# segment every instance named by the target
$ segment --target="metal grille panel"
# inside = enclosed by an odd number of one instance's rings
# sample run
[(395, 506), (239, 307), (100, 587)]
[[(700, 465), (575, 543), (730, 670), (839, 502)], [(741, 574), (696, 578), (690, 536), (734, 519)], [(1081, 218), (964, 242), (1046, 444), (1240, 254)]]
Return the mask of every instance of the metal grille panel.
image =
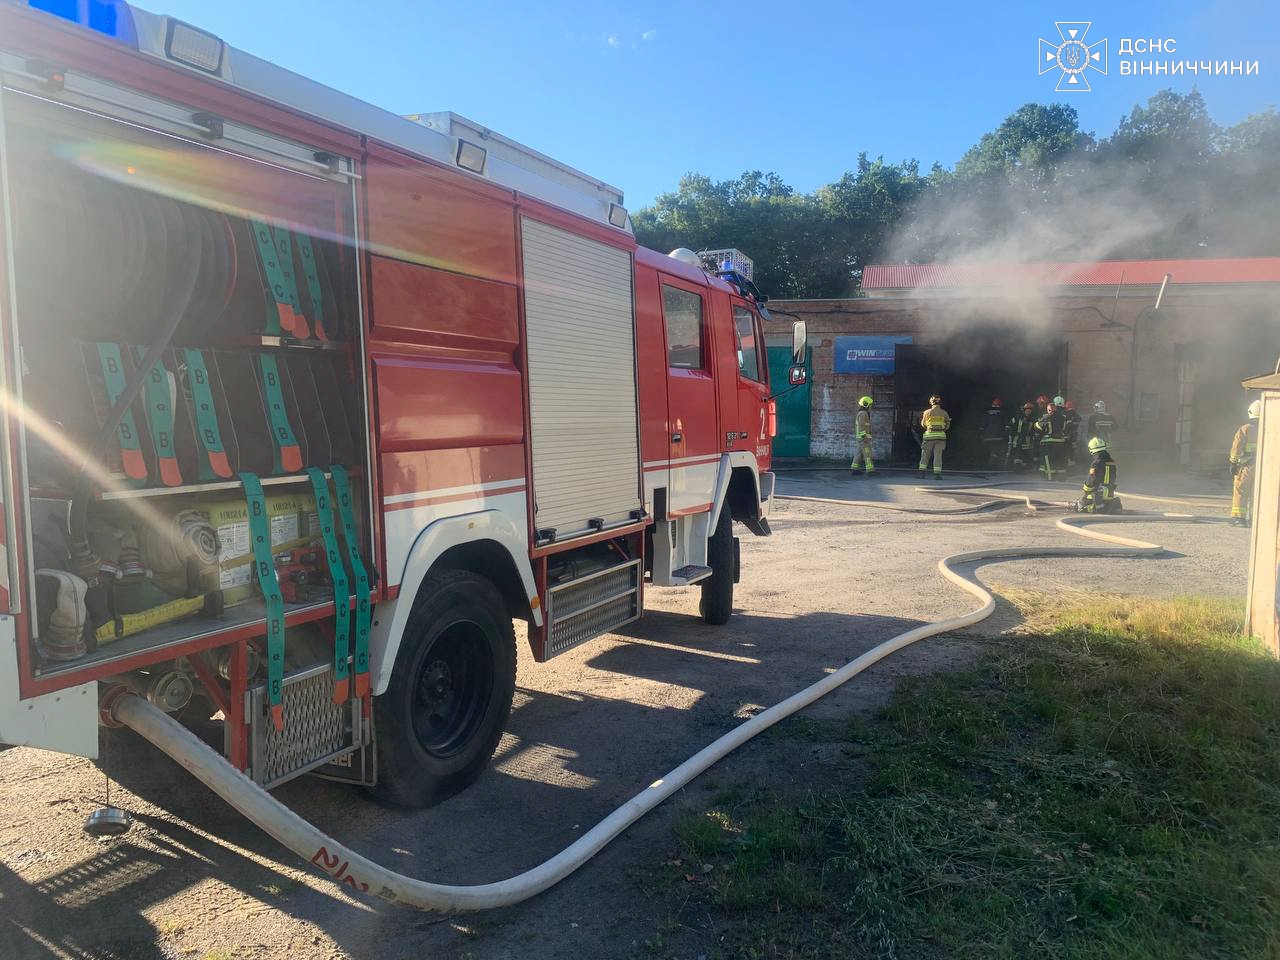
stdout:
[(317, 665), (285, 677), (282, 692), (285, 725), (283, 731), (277, 731), (270, 718), (266, 684), (261, 684), (250, 689), (250, 762), (252, 779), (266, 787), (274, 786), (354, 750), (364, 742), (359, 701), (353, 698), (341, 706), (333, 702), (334, 683), (331, 665)]
[(546, 613), (548, 624), (547, 642), (545, 652), (548, 658), (637, 619), (640, 615), (639, 602), (640, 561), (636, 560), (620, 566), (607, 569), (549, 590)]

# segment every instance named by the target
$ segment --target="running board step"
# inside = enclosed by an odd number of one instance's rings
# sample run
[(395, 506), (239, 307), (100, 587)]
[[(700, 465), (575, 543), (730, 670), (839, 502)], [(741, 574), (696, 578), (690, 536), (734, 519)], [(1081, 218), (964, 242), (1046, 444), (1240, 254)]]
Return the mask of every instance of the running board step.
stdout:
[(699, 565), (687, 565), (671, 572), (670, 586), (682, 586), (696, 583), (711, 576), (713, 571), (711, 567)]
[(639, 618), (640, 606), (641, 560), (631, 560), (548, 589), (545, 607), (546, 631), (545, 660)]

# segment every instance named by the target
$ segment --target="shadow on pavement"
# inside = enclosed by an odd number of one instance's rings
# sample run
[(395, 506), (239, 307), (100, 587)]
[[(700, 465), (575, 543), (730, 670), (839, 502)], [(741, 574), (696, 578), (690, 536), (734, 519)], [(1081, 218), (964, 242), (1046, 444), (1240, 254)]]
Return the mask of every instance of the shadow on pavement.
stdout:
[[(494, 765), (468, 790), (429, 810), (405, 811), (387, 808), (355, 789), (306, 777), (285, 785), (274, 794), (303, 817), (371, 858), (408, 875), (440, 882), (470, 884), (502, 879), (530, 868), (567, 845), (632, 794), (743, 719), (743, 704), (770, 705), (915, 622), (889, 617), (813, 614), (792, 617), (736, 612), (730, 629), (707, 628), (697, 617), (653, 610), (603, 649), (582, 651), (579, 672), (591, 671), (591, 692), (573, 689), (572, 675), (553, 692), (522, 685)], [(361, 956), (388, 930), (438, 923), (377, 901), (353, 901), (321, 879), (314, 887), (287, 871), (306, 871), (302, 861), (260, 831), (150, 745), (126, 731), (116, 731), (111, 748), (111, 774), (127, 791), (166, 810), (166, 817), (143, 816), (130, 834), (103, 846), (95, 855), (33, 884), (0, 865), (0, 907), (8, 932), (5, 958), (86, 957), (170, 958), (175, 950), (143, 913), (192, 888), (214, 879), (291, 918), (313, 922), (352, 955)], [(486, 915), (514, 923), (537, 902)], [(569, 879), (584, 897), (600, 879), (580, 874)]]

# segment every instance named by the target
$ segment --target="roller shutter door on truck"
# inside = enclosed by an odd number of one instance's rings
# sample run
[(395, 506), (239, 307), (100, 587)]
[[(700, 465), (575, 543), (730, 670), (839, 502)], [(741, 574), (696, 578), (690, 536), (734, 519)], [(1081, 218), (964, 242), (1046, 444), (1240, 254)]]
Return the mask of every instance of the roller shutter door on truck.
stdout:
[(556, 530), (556, 541), (593, 532), (602, 520), (604, 529), (628, 523), (641, 504), (637, 420), (632, 260), (627, 251), (525, 218), (522, 227), (535, 528)]

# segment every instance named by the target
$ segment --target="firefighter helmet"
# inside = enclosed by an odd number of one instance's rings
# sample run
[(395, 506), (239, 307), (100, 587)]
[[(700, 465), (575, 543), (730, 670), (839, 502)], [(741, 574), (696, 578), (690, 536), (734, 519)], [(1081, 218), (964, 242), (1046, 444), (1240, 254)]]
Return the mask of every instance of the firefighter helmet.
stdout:
[(935, 394), (930, 396), (929, 401), (930, 405), (937, 405), (942, 402), (942, 398), (938, 395)]
[(1052, 401), (1056, 406), (1061, 407), (1064, 405), (1064, 398), (1060, 395), (1055, 395), (1052, 400)]
[(1003, 400), (999, 397), (994, 397), (991, 402), (991, 407), (996, 409), (1000, 409), (1003, 405)]
[(1247, 411), (1249, 419), (1257, 419), (1260, 417), (1261, 407), (1260, 400), (1254, 400), (1249, 406)]
[(871, 408), (873, 404), (873, 398), (869, 396), (862, 396), (859, 401), (859, 406), (865, 408)]
[(1094, 411), (1098, 413), (1106, 413), (1106, 404), (1104, 400), (1100, 400), (1095, 402), (1094, 407)]
[(1038, 406), (1046, 406), (1049, 402), (1049, 398), (1046, 394), (1041, 394), (1036, 397), (1036, 401), (1035, 401)]
[(1088, 443), (1088, 449), (1091, 453), (1095, 453), (1108, 449), (1108, 444), (1107, 440), (1101, 437), (1092, 437)]

